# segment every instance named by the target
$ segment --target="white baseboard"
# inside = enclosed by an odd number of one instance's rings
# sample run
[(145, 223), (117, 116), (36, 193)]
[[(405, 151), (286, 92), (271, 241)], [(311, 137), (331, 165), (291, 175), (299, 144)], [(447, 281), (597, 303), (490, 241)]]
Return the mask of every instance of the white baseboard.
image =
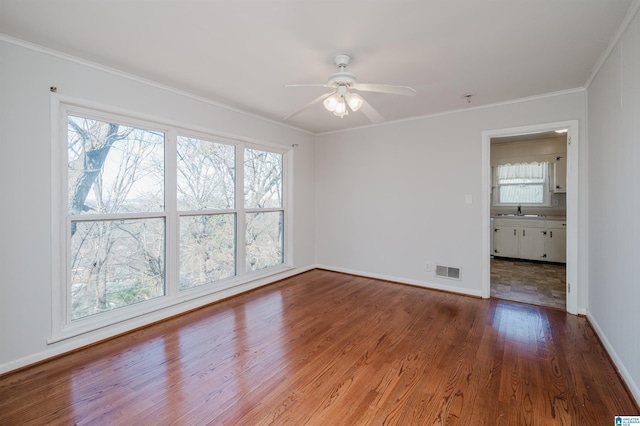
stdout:
[(314, 267), (321, 269), (349, 274), (353, 275), (405, 284), (422, 287), (429, 289), (438, 290), (470, 296), (478, 297), (482, 297), (482, 292), (473, 290), (465, 289), (458, 287), (439, 284), (409, 279), (405, 278), (372, 273), (350, 269), (318, 264)]
[[(590, 312), (587, 310), (586, 316), (605, 348), (622, 378), (630, 391), (637, 404), (640, 405), (640, 387), (634, 380), (617, 354), (614, 348), (606, 337), (606, 335)], [(623, 412), (618, 414), (624, 414)]]
[(317, 268), (313, 265), (305, 267), (295, 267), (283, 272), (242, 284), (207, 296), (194, 299), (175, 305), (101, 329), (70, 339), (58, 342), (48, 347), (44, 350), (0, 365), (0, 374), (2, 374), (44, 361), (113, 337), (198, 308), (281, 280)]

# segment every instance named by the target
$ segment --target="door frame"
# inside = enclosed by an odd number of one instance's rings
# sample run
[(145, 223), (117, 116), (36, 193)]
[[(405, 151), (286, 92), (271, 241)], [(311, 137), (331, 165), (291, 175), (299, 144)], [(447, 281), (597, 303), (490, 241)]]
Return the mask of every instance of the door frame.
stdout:
[(490, 147), (492, 138), (531, 134), (567, 128), (567, 191), (566, 195), (567, 213), (567, 263), (566, 280), (567, 284), (566, 311), (574, 315), (578, 315), (578, 294), (584, 290), (578, 281), (579, 259), (578, 253), (579, 207), (578, 201), (579, 189), (578, 180), (579, 124), (578, 120), (565, 121), (484, 131), (482, 131), (482, 218), (483, 222), (482, 247), (483, 264), (482, 293), (482, 298), (490, 298), (490, 208), (491, 184)]

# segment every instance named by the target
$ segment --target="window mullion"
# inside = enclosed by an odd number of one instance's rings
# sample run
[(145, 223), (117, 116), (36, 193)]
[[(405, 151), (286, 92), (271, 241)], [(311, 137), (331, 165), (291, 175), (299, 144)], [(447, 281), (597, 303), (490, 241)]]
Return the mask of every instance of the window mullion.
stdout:
[(292, 264), (293, 258), (291, 249), (293, 245), (292, 234), (293, 227), (292, 224), (292, 218), (289, 213), (292, 208), (292, 205), (290, 197), (293, 193), (293, 180), (291, 174), (293, 167), (293, 152), (283, 154), (283, 196), (282, 200), (284, 227), (284, 236), (283, 247), (284, 253), (283, 260), (285, 264)]
[(166, 276), (165, 281), (166, 294), (171, 297), (178, 294), (179, 268), (179, 216), (177, 212), (177, 133), (176, 129), (172, 128), (167, 132), (165, 144), (165, 215), (166, 225), (165, 251), (166, 255), (165, 268), (165, 272)]
[(244, 146), (240, 144), (236, 146), (236, 181), (235, 185), (236, 215), (236, 262), (237, 274), (239, 277), (246, 275), (246, 213), (244, 203)]

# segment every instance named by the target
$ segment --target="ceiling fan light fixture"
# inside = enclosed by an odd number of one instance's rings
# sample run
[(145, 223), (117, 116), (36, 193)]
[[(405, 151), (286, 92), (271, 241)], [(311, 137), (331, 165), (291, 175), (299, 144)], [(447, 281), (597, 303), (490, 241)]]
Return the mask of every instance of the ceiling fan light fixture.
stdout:
[(349, 92), (346, 96), (346, 99), (347, 103), (353, 112), (355, 112), (359, 110), (362, 106), (364, 102), (363, 98), (358, 94)]
[(336, 94), (333, 94), (325, 99), (323, 103), (324, 106), (327, 111), (333, 112), (335, 111), (337, 106), (340, 102), (341, 101), (341, 97)]
[(334, 114), (335, 115), (342, 118), (346, 115), (348, 115), (347, 106), (344, 100), (344, 98), (342, 98), (338, 104), (336, 106), (333, 112)]

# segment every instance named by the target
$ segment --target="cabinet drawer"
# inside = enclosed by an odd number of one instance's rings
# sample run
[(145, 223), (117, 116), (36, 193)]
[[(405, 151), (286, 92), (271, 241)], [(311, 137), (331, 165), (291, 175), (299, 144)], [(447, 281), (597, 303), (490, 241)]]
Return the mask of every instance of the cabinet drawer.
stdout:
[(545, 228), (545, 220), (529, 219), (523, 219), (501, 218), (495, 218), (494, 221), (494, 226), (504, 226), (524, 228)]
[(546, 228), (549, 229), (566, 229), (566, 221), (552, 220), (547, 220), (546, 223)]

